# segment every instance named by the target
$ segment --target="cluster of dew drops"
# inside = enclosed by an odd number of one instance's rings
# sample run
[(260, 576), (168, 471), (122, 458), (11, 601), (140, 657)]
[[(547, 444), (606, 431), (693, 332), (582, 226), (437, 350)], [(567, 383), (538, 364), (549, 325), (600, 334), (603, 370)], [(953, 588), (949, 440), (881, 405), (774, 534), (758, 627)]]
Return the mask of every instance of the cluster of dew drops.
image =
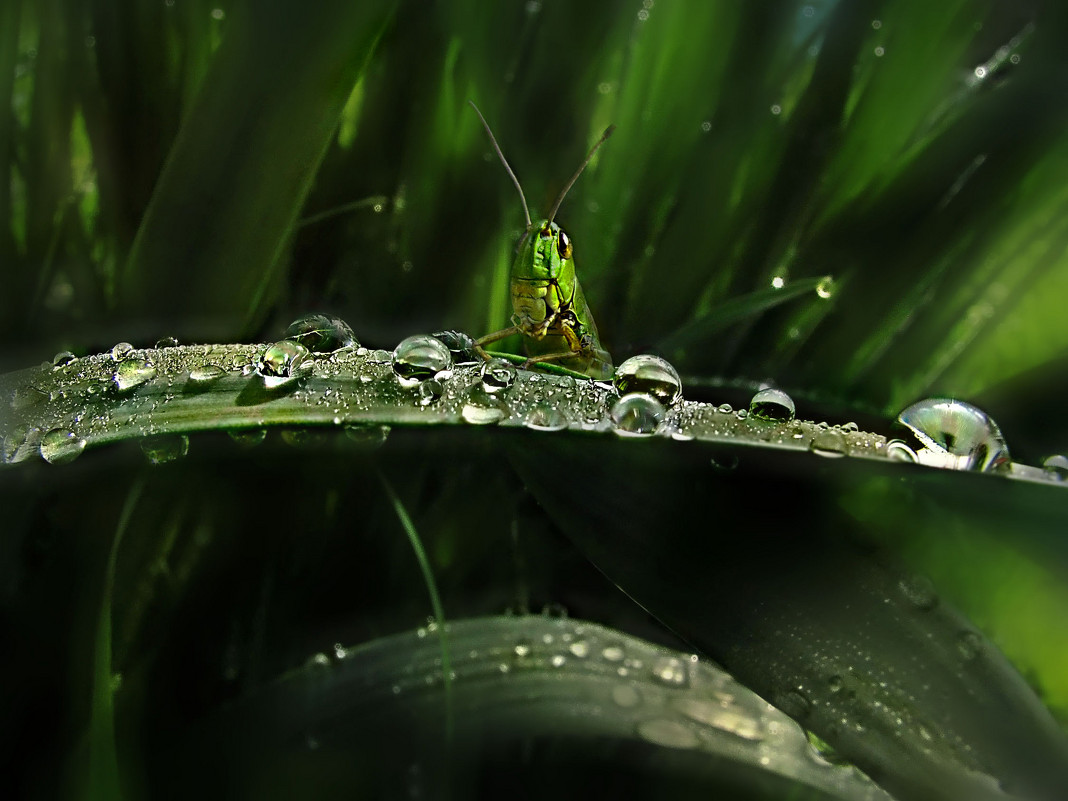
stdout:
[[(746, 409), (685, 402), (678, 370), (661, 357), (644, 353), (627, 359), (616, 368), (610, 384), (570, 376), (519, 370), (512, 362), (498, 357), (482, 359), (471, 336), (455, 331), (409, 336), (391, 351), (364, 349), (345, 320), (327, 314), (309, 314), (296, 319), (282, 337), (242, 363), (228, 366), (248, 375), (256, 374), (267, 392), (291, 388), (312, 373), (318, 359), (355, 355), (374, 365), (390, 365), (397, 387), (414, 393), (418, 406), (430, 408), (447, 395), (459, 367), (467, 366), (466, 376), (477, 368), (478, 381), (464, 385), (461, 418), (471, 425), (497, 424), (513, 415), (506, 398), (521, 377), (529, 392), (523, 393), (522, 426), (539, 431), (557, 431), (569, 428), (612, 431), (623, 437), (665, 436), (686, 441), (702, 435), (701, 421), (713, 414), (756, 425), (793, 423), (796, 405), (788, 394), (772, 386), (758, 390)], [(1046, 459), (1041, 469), (1014, 465), (998, 425), (983, 411), (958, 399), (930, 398), (911, 405), (896, 418), (907, 437), (876, 445), (887, 458), (949, 469), (1006, 473), (1032, 471), (1025, 477), (1068, 483), (1068, 456), (1057, 454)], [(114, 366), (110, 382), (117, 393), (127, 393), (157, 377), (157, 366), (127, 343), (118, 343), (108, 354)], [(849, 437), (859, 431), (853, 422), (842, 425), (815, 424), (807, 431), (799, 421), (790, 430), (795, 440), (807, 439), (810, 451), (823, 456), (842, 456), (850, 452)], [(86, 448), (87, 440), (68, 428), (54, 428), (40, 437), (40, 454), (49, 463), (70, 462)], [(142, 449), (151, 463), (164, 463), (184, 456), (189, 447), (186, 435), (164, 434), (143, 437)], [(189, 370), (189, 382), (205, 387), (226, 375), (229, 369), (207, 362)], [(77, 359), (67, 351), (57, 354), (52, 363), (57, 370)], [(355, 438), (368, 428), (388, 433), (388, 427), (350, 426)], [(178, 341), (168, 338), (157, 343), (157, 348), (176, 347)], [(258, 432), (254, 431), (233, 434), (242, 443)]]

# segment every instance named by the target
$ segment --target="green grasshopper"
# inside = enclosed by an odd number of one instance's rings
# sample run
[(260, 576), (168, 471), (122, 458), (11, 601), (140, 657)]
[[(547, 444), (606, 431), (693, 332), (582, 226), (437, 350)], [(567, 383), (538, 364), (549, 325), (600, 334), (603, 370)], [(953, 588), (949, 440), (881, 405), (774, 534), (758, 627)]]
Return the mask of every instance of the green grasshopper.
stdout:
[(564, 198), (601, 145), (612, 133), (614, 126), (608, 127), (590, 150), (582, 164), (561, 192), (547, 218), (533, 224), (521, 186), (479, 109), (471, 102), (483, 125), (496, 152), (520, 194), (527, 226), (510, 274), (510, 291), (513, 309), (512, 326), (484, 336), (475, 343), (478, 352), (489, 359), (482, 347), (517, 333), (523, 336), (528, 359), (523, 366), (551, 362), (598, 379), (610, 379), (614, 371), (611, 356), (600, 344), (596, 325), (576, 275), (572, 243), (567, 235), (553, 220)]

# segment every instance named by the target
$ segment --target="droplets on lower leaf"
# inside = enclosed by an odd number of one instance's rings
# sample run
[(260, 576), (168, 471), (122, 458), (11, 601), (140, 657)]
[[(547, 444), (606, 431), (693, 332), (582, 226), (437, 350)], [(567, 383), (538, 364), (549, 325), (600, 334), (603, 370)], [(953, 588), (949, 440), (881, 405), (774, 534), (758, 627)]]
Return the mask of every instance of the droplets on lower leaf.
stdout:
[(260, 357), (256, 364), (256, 371), (262, 377), (265, 388), (272, 389), (282, 387), (297, 379), (312, 366), (309, 350), (297, 341), (283, 340), (269, 346)]
[(176, 461), (182, 458), (188, 453), (189, 445), (189, 437), (183, 434), (168, 434), (151, 436), (143, 438), (140, 443), (141, 449), (149, 463), (157, 465)]
[(1008, 465), (1010, 460), (1008, 447), (996, 423), (980, 409), (962, 401), (936, 398), (921, 401), (906, 408), (898, 417), (898, 421), (911, 430), (923, 447), (916, 451), (917, 459), (922, 464), (951, 469), (984, 472), (997, 470)]
[(86, 440), (67, 429), (56, 428), (47, 432), (42, 436), (39, 447), (42, 458), (52, 464), (63, 464), (71, 462), (83, 452), (87, 444)]
[(506, 359), (498, 358), (493, 358), (483, 364), (481, 370), (482, 385), (486, 392), (493, 393), (501, 392), (511, 387), (515, 382), (518, 372), (513, 364)]
[(440, 340), (428, 335), (415, 335), (402, 340), (393, 351), (391, 362), (393, 370), (402, 386), (411, 387), (451, 369), (453, 361), (450, 351)]
[(788, 394), (778, 389), (772, 388), (766, 388), (759, 391), (754, 395), (749, 404), (749, 414), (758, 419), (786, 422), (793, 420), (795, 413), (794, 403)]
[(460, 415), (466, 422), (477, 425), (484, 425), (495, 424), (506, 418), (509, 412), (508, 408), (501, 399), (487, 392), (479, 383), (469, 391)]
[(680, 378), (674, 367), (664, 359), (652, 355), (642, 354), (627, 359), (616, 368), (612, 383), (621, 396), (631, 393), (643, 393), (652, 397), (664, 406), (671, 406), (681, 398), (682, 391)]
[(623, 396), (615, 401), (610, 410), (610, 416), (616, 433), (625, 436), (648, 436), (653, 434), (665, 417), (666, 411), (663, 405), (654, 397), (641, 393), (631, 393)]
[(444, 393), (444, 387), (441, 381), (434, 379), (429, 379), (418, 385), (419, 404), (423, 406), (428, 406), (439, 400)]
[(308, 349), (311, 353), (329, 353), (349, 347), (359, 347), (359, 344), (350, 326), (343, 320), (335, 316), (318, 313), (311, 313), (298, 318), (289, 325), (284, 334), (284, 339), (295, 341)]
[(118, 363), (112, 375), (112, 382), (119, 392), (127, 392), (146, 383), (155, 377), (157, 373), (156, 368), (150, 363), (143, 359), (137, 358), (126, 358)]
[(810, 443), (810, 450), (818, 455), (828, 457), (840, 457), (845, 455), (848, 449), (845, 435), (840, 431), (833, 429), (823, 429), (816, 433)]

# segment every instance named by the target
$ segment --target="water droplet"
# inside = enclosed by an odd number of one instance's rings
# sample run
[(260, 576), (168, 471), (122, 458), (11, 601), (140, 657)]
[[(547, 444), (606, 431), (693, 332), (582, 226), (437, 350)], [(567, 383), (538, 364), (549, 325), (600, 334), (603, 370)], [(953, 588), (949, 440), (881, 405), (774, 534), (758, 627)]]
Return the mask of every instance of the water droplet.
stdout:
[(810, 700), (801, 690), (791, 689), (784, 692), (778, 693), (773, 698), (774, 705), (787, 715), (796, 720), (803, 720), (811, 713), (812, 705)]
[(125, 392), (145, 384), (156, 376), (157, 372), (155, 367), (150, 363), (142, 359), (126, 358), (117, 365), (112, 376), (112, 382), (119, 392)]
[(383, 349), (376, 349), (367, 354), (367, 358), (370, 363), (381, 364), (387, 364), (392, 362), (392, 355), (390, 352)]
[(420, 384), (418, 389), (419, 401), (420, 405), (424, 406), (428, 406), (440, 399), (444, 392), (444, 388), (442, 383), (436, 379), (428, 379)]
[(934, 587), (930, 580), (920, 575), (914, 575), (900, 579), (899, 588), (907, 600), (914, 606), (923, 611), (928, 611), (937, 605), (938, 597)]
[(828, 687), (832, 693), (837, 693), (841, 691), (844, 685), (844, 682), (842, 676), (835, 674), (828, 679)]
[(455, 363), (474, 363), (482, 360), (476, 349), (476, 340), (465, 333), (458, 331), (450, 330), (432, 333), (433, 337), (441, 341), (451, 352)]
[(618, 684), (612, 687), (612, 700), (619, 706), (625, 708), (632, 708), (638, 706), (641, 702), (641, 697), (637, 689), (632, 684)]
[(623, 396), (614, 402), (609, 413), (616, 433), (625, 436), (647, 436), (653, 434), (666, 415), (664, 406), (653, 397), (642, 393), (631, 393)]
[(402, 386), (410, 387), (450, 369), (453, 363), (450, 351), (439, 339), (426, 335), (415, 335), (402, 340), (392, 352), (392, 368)]
[(766, 388), (756, 393), (751, 400), (749, 406), (749, 413), (757, 419), (787, 422), (793, 420), (795, 413), (795, 406), (793, 400), (786, 393), (774, 388)]
[(688, 718), (694, 722), (726, 732), (747, 740), (758, 741), (763, 740), (765, 732), (761, 721), (739, 711), (708, 699), (690, 696), (683, 696), (672, 700), (672, 706)]
[(679, 659), (673, 656), (661, 656), (652, 664), (652, 671), (653, 677), (662, 683), (672, 687), (682, 687), (687, 685), (689, 681), (689, 674), (687, 666)]
[(524, 424), (529, 428), (542, 431), (559, 431), (568, 427), (567, 418), (561, 410), (548, 401), (540, 401), (531, 408), (524, 420)]
[(518, 659), (526, 659), (532, 654), (532, 646), (529, 640), (523, 640), (519, 641), (514, 647), (513, 652)]
[(344, 427), (345, 434), (348, 439), (368, 449), (373, 449), (379, 447), (386, 442), (391, 431), (391, 427), (387, 425), (373, 424), (351, 424)]
[(56, 428), (49, 431), (42, 436), (40, 443), (40, 452), (42, 457), (51, 464), (63, 464), (71, 462), (83, 452), (87, 444), (86, 440), (67, 429)]
[(128, 357), (133, 350), (133, 346), (127, 342), (121, 342), (113, 346), (113, 347), (109, 352), (110, 357), (115, 361), (120, 361)]
[(608, 645), (602, 651), (602, 657), (609, 662), (619, 662), (623, 660), (625, 655), (623, 648), (617, 645)]
[(823, 299), (829, 299), (836, 293), (836, 284), (833, 276), (824, 276), (818, 283), (816, 287), (817, 296)]
[(847, 445), (845, 437), (842, 432), (832, 429), (822, 429), (815, 435), (810, 443), (810, 448), (812, 452), (822, 456), (831, 457), (840, 457), (846, 455)]
[(56, 353), (52, 361), (53, 366), (57, 368), (73, 362), (77, 357), (71, 351), (61, 351)]
[(997, 470), (1010, 464), (1009, 448), (995, 422), (981, 410), (961, 401), (935, 398), (921, 401), (906, 408), (898, 417), (898, 421), (910, 429), (924, 447), (916, 452), (918, 461), (923, 464), (951, 469), (985, 472)]
[(590, 654), (590, 648), (588, 642), (585, 640), (577, 640), (569, 644), (568, 649), (573, 656), (580, 659), (585, 659)]
[(1068, 456), (1059, 454), (1051, 456), (1044, 460), (1043, 467), (1050, 476), (1059, 481), (1063, 481), (1068, 479)]
[(171, 347), (176, 347), (180, 344), (177, 338), (171, 336), (160, 338), (155, 344), (155, 349), (161, 349)]
[(670, 407), (681, 398), (681, 381), (675, 368), (666, 360), (652, 355), (642, 354), (626, 360), (616, 368), (613, 383), (620, 396), (632, 393), (642, 393), (651, 396), (666, 407)]
[(728, 403), (724, 403), (717, 406), (717, 411), (722, 414), (732, 414), (733, 410), (732, 406)]
[(145, 437), (140, 441), (140, 446), (149, 463), (157, 465), (175, 461), (182, 458), (188, 453), (189, 445), (189, 437), (183, 434), (169, 434)]
[(887, 442), (886, 453), (887, 457), (892, 460), (916, 463), (918, 459), (915, 451), (902, 440), (898, 439), (894, 439)]
[(350, 326), (343, 320), (335, 316), (317, 313), (311, 313), (298, 318), (287, 327), (283, 338), (297, 342), (313, 353), (330, 353), (345, 348), (360, 346)]
[(226, 372), (220, 367), (213, 364), (205, 364), (190, 371), (190, 380), (196, 384), (207, 384), (216, 380), (224, 376)]
[(682, 749), (695, 748), (701, 743), (697, 735), (689, 726), (679, 722), (665, 719), (654, 719), (637, 723), (637, 734), (649, 742), (665, 747)]
[(976, 658), (980, 653), (982, 649), (982, 638), (976, 632), (967, 630), (962, 632), (958, 635), (957, 642), (957, 650), (963, 660), (970, 661)]
[(251, 447), (260, 444), (265, 440), (267, 433), (266, 429), (260, 428), (233, 430), (227, 432), (230, 438), (239, 445), (243, 447)]
[(312, 364), (308, 349), (296, 341), (282, 340), (269, 346), (258, 359), (255, 369), (262, 379), (265, 387), (269, 389), (276, 389), (290, 384), (299, 378), (311, 368)]
[(481, 371), (482, 385), (486, 392), (495, 393), (505, 390), (512, 386), (516, 379), (518, 372), (512, 363), (502, 358), (494, 358), (482, 364)]
[(326, 653), (318, 652), (309, 657), (305, 663), (305, 669), (317, 670), (331, 667), (332, 663), (329, 656)]
[(508, 409), (501, 400), (486, 392), (482, 385), (475, 385), (468, 394), (464, 405), (461, 411), (461, 415), (466, 422), (476, 425), (485, 425), (498, 423), (508, 415)]

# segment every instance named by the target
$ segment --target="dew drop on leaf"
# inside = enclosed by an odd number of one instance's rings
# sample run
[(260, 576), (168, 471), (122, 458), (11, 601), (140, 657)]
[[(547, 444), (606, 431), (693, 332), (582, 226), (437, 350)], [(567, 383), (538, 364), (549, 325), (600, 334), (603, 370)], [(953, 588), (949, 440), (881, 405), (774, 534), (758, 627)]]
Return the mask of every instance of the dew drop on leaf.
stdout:
[(772, 388), (765, 388), (756, 393), (751, 400), (749, 406), (749, 414), (758, 419), (785, 422), (793, 420), (795, 413), (795, 404), (788, 394), (778, 389)]
[(670, 363), (659, 357), (646, 354), (642, 354), (627, 359), (616, 368), (613, 379), (613, 384), (620, 395), (632, 393), (643, 393), (652, 397), (664, 406), (669, 407), (678, 401), (682, 394), (682, 385), (678, 373)]
[(284, 334), (284, 339), (294, 341), (304, 346), (312, 353), (329, 353), (346, 348), (360, 346), (350, 326), (343, 320), (335, 316), (318, 313), (311, 313), (298, 318), (289, 325)]
[(616, 433), (622, 436), (645, 436), (652, 435), (663, 420), (665, 415), (664, 406), (652, 396), (641, 393), (631, 393), (623, 396), (615, 401), (610, 410), (610, 416)]
[(402, 340), (393, 351), (391, 361), (393, 370), (402, 386), (411, 387), (421, 382), (432, 378), (452, 368), (452, 357), (450, 351), (440, 340), (428, 335), (415, 335)]
[(76, 435), (72, 430), (57, 428), (49, 431), (42, 436), (40, 443), (40, 452), (42, 457), (51, 464), (63, 464), (71, 462), (83, 452), (87, 443), (85, 439)]

